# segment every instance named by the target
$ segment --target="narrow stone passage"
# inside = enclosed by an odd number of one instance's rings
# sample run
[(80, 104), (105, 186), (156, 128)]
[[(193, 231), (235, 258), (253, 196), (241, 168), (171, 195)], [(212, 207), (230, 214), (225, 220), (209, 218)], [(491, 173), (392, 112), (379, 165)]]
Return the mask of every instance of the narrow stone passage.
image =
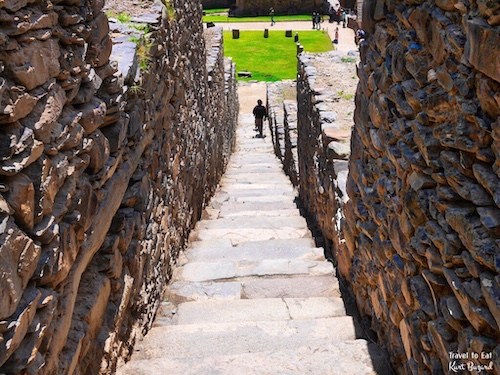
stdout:
[(137, 348), (130, 362), (118, 370), (118, 375), (165, 374), (298, 374), (384, 374), (386, 367), (382, 354), (375, 345), (357, 338), (352, 318), (347, 316), (332, 265), (324, 259), (323, 249), (317, 248), (305, 221), (294, 203), (296, 193), (274, 154), (270, 138), (254, 138), (253, 117), (244, 103), (253, 103), (253, 98), (246, 95), (242, 103), (236, 148), (217, 192), (191, 236), (190, 244), (179, 260), (168, 294), (168, 301), (161, 310), (154, 326)]

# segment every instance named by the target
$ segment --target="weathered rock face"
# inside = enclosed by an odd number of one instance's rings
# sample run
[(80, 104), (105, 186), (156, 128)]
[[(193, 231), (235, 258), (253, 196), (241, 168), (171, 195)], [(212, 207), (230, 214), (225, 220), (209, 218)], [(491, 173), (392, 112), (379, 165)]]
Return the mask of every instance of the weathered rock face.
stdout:
[(4, 1), (0, 3), (0, 314), (0, 373), (82, 373), (112, 373), (117, 361), (128, 356), (136, 339), (150, 327), (175, 260), (223, 172), (233, 145), (238, 106), (233, 63), (223, 60), (222, 31), (213, 29), (205, 35), (201, 23), (201, 6), (195, 1), (169, 1), (166, 6), (152, 7), (136, 21), (149, 25), (145, 35), (135, 28), (109, 21), (102, 10), (103, 1), (78, 1), (52, 2), (35, 1)]
[[(499, 232), (500, 204), (498, 190), (500, 179), (499, 127), (500, 101), (500, 25), (497, 2), (415, 1), (374, 1), (364, 8), (363, 26), (369, 36), (361, 46), (361, 62), (358, 73), (360, 80), (356, 98), (355, 127), (352, 137), (347, 188), (350, 199), (345, 209), (346, 225), (344, 232), (347, 249), (338, 256), (344, 276), (351, 281), (361, 312), (372, 318), (372, 328), (379, 334), (379, 342), (386, 346), (399, 373), (405, 374), (450, 372), (450, 366), (482, 365), (500, 372), (500, 263)], [(479, 359), (471, 358), (477, 352)]]

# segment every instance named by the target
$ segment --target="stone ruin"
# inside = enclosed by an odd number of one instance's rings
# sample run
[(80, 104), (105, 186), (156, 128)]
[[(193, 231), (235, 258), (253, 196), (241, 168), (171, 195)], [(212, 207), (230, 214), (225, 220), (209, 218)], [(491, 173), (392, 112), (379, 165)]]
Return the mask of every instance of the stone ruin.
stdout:
[(236, 16), (249, 15), (255, 16), (260, 15), (269, 15), (269, 10), (272, 6), (277, 14), (286, 14), (290, 15), (297, 14), (309, 14), (315, 11), (321, 11), (325, 14), (327, 14), (330, 6), (328, 0), (289, 0), (285, 1), (281, 0), (275, 0), (271, 1), (267, 0), (236, 0), (236, 4), (232, 6), (231, 14)]
[[(137, 338), (149, 330), (177, 255), (224, 170), (234, 141), (238, 104), (232, 62), (224, 60), (220, 29), (201, 30), (201, 6), (193, 1), (168, 1), (125, 25), (107, 20), (102, 1), (63, 0), (58, 2), (31, 0), (6, 0), (0, 3), (0, 155), (0, 373), (113, 373), (118, 360), (128, 357)], [(492, 366), (490, 373), (500, 374), (500, 250), (500, 205), (498, 190), (500, 179), (500, 73), (499, 6), (496, 2), (441, 0), (365, 0), (363, 26), (369, 35), (362, 45), (353, 133), (340, 126), (336, 104), (341, 101), (326, 67), (342, 61), (334, 55), (300, 55), (296, 100), (272, 100), (283, 88), (269, 88), (268, 102), (273, 109), (272, 132), (275, 148), (294, 184), (299, 187), (301, 200), (323, 234), (325, 245), (344, 283), (349, 286), (364, 320), (378, 335), (378, 343), (388, 351), (397, 374), (446, 374), (450, 366), (476, 365), (472, 373), (484, 373), (479, 366)], [(139, 22), (148, 28), (132, 27)]]
[(233, 146), (238, 107), (233, 64), (223, 58), (221, 30), (202, 31), (201, 5), (194, 1), (171, 1), (152, 7), (128, 24), (109, 22), (101, 0), (84, 1), (78, 0), (48, 1), (5, 0), (0, 3), (0, 369), (5, 374), (112, 373), (118, 359), (128, 357), (135, 341), (150, 327), (171, 273), (171, 267), (223, 172)]

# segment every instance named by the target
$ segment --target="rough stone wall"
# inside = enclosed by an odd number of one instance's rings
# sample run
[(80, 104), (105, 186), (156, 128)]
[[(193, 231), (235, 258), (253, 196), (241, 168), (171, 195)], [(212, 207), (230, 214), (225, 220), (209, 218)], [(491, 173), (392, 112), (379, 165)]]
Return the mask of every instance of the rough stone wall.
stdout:
[(500, 205), (498, 190), (500, 183), (500, 67), (499, 2), (411, 1), (366, 0), (364, 6), (363, 26), (369, 36), (361, 46), (361, 61), (358, 71), (360, 82), (356, 96), (355, 127), (352, 133), (347, 198), (335, 166), (340, 161), (329, 154), (340, 142), (330, 142), (326, 136), (331, 118), (333, 86), (328, 88), (327, 63), (318, 63), (321, 57), (304, 54), (299, 58), (298, 95), (300, 194), (306, 208), (315, 218), (325, 236), (330, 239), (340, 275), (351, 284), (361, 313), (369, 319), (381, 345), (389, 351), (395, 370), (402, 374), (437, 374), (454, 372), (466, 374), (500, 373), (500, 242)]
[[(349, 202), (345, 213), (348, 223), (344, 235), (348, 249), (344, 263), (352, 265), (345, 276), (350, 278), (361, 312), (372, 318), (372, 327), (378, 334), (380, 343), (387, 346), (396, 369), (402, 374), (451, 373), (453, 365), (461, 373), (500, 373), (500, 251), (499, 247), (500, 221), (500, 3), (483, 1), (369, 1), (364, 4), (363, 26), (369, 36), (361, 46), (360, 83), (356, 97), (355, 128), (353, 132), (348, 184)], [(487, 366), (482, 371), (467, 366)]]
[(361, 314), (369, 319), (381, 345), (388, 350), (395, 369), (400, 374), (435, 374), (455, 372), (466, 374), (500, 373), (500, 251), (499, 247), (500, 209), (498, 190), (500, 183), (500, 67), (500, 23), (498, 2), (411, 1), (374, 1), (365, 1), (363, 25), (369, 36), (361, 46), (361, 63), (358, 70), (360, 81), (356, 97), (355, 126), (352, 134), (346, 199), (335, 165), (346, 160), (329, 154), (335, 145), (326, 136), (328, 112), (331, 108), (333, 87), (329, 88), (324, 73), (331, 62), (321, 62), (321, 57), (305, 55), (300, 56), (298, 82), (300, 193), (306, 209), (316, 218), (323, 233), (330, 240), (340, 274), (352, 286)]
[(281, 81), (267, 84), (267, 105), (270, 131), (276, 156), (281, 160), (285, 174), (287, 175), (294, 186), (298, 186), (299, 182), (298, 169), (297, 140), (297, 115), (296, 84), (294, 81)]
[[(339, 107), (349, 107), (349, 101), (341, 97), (338, 86), (334, 83), (332, 70), (345, 69), (342, 78), (336, 78), (337, 82), (355, 73), (355, 66), (352, 62), (347, 65), (342, 62), (342, 56), (334, 51), (325, 54), (311, 54), (303, 53), (299, 55), (297, 84), (298, 132), (297, 146), (298, 150), (299, 190), (302, 203), (305, 209), (313, 218), (325, 238), (324, 246), (328, 257), (332, 258), (332, 253), (339, 253), (342, 243), (340, 232), (340, 224), (342, 217), (343, 203), (348, 198), (345, 189), (347, 175), (348, 158), (350, 153), (349, 142), (352, 126), (342, 125), (339, 120)], [(332, 68), (334, 64), (343, 68)]]
[(111, 34), (107, 17), (102, 11), (103, 1), (23, 1), (7, 0), (0, 3), (0, 323), (0, 374), (110, 373), (119, 359), (128, 356), (137, 337), (149, 328), (170, 275), (171, 266), (222, 174), (234, 141), (237, 105), (233, 64), (223, 61), (222, 31), (213, 31), (205, 45), (201, 20), (201, 6), (195, 1), (171, 1), (141, 17), (140, 21), (149, 25), (146, 35), (124, 25), (112, 24)]

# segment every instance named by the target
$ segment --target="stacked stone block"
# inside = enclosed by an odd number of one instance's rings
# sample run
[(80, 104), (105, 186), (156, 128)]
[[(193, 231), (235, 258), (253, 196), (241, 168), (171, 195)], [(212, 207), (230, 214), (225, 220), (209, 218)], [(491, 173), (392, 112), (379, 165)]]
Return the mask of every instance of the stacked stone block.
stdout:
[(500, 250), (499, 246), (500, 210), (498, 191), (500, 184), (499, 138), (500, 130), (500, 23), (498, 2), (477, 1), (380, 1), (364, 2), (363, 26), (369, 36), (361, 46), (360, 82), (356, 98), (355, 127), (352, 138), (348, 185), (349, 201), (345, 210), (347, 225), (343, 230), (346, 243), (344, 276), (350, 280), (361, 312), (372, 318), (372, 327), (391, 353), (395, 369), (402, 374), (429, 374), (448, 373), (456, 369), (460, 373), (500, 373)]
[[(298, 60), (297, 94), (298, 122), (297, 128), (298, 134), (297, 146), (298, 152), (299, 190), (302, 204), (325, 237), (323, 245), (329, 259), (343, 250), (343, 242), (341, 232), (341, 222), (343, 218), (343, 204), (347, 200), (346, 185), (348, 159), (350, 154), (349, 143), (351, 127), (342, 126), (337, 122), (338, 118), (337, 112), (340, 106), (346, 107), (349, 101), (342, 98), (339, 94), (334, 81), (339, 82), (346, 77), (331, 77), (336, 68), (331, 66), (335, 64), (343, 65), (342, 56), (334, 52), (319, 54), (300, 53)], [(342, 257), (337, 256), (338, 267), (347, 269), (348, 265), (342, 265)], [(355, 70), (352, 62), (352, 67), (347, 69)]]
[[(145, 35), (132, 27), (111, 22), (111, 29), (101, 1), (7, 1), (0, 3), (0, 257), (0, 373), (112, 373), (118, 359), (128, 356), (136, 339), (150, 327), (175, 259), (222, 174), (234, 141), (237, 111), (233, 63), (223, 61), (222, 32), (209, 35), (205, 44), (201, 22), (201, 6), (193, 1), (173, 1), (151, 10), (138, 21), (149, 25)], [(204, 45), (211, 45), (208, 55)]]
[[(292, 81), (281, 81), (267, 84), (267, 106), (268, 110), (270, 131), (276, 156), (282, 161), (284, 171), (294, 186), (299, 186), (297, 145), (297, 114), (296, 89), (296, 83)], [(294, 98), (292, 101), (292, 93)]]

